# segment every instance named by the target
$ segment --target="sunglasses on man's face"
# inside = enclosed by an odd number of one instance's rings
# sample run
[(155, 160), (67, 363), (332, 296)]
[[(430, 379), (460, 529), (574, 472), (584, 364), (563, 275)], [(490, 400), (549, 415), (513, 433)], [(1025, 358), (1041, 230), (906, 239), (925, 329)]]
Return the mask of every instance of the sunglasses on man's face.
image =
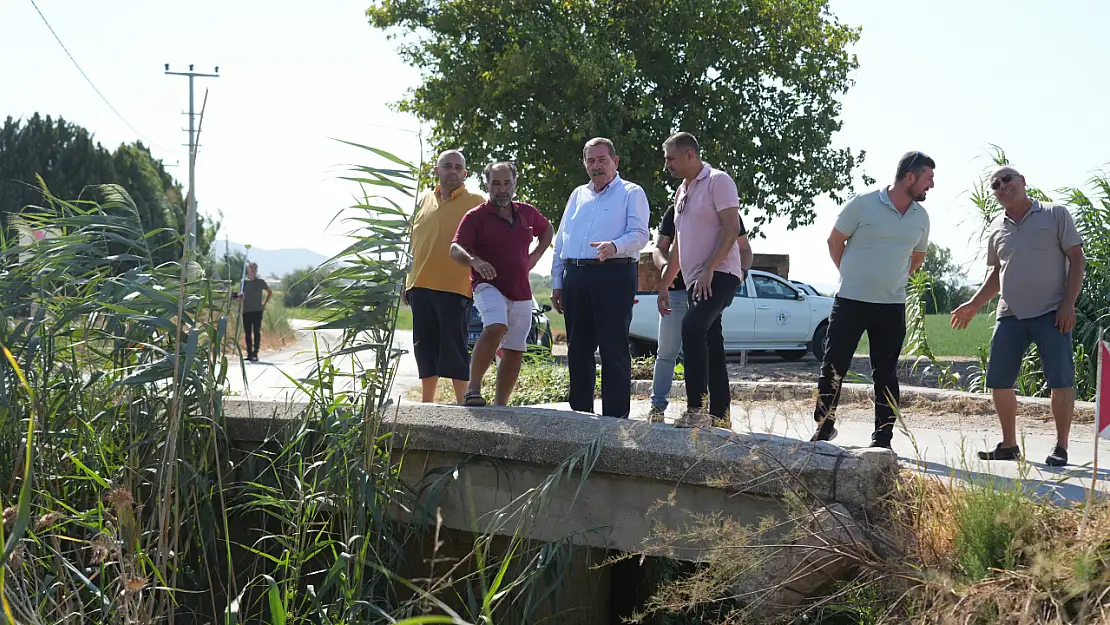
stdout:
[(1015, 176), (1011, 174), (1006, 174), (991, 182), (991, 189), (995, 191), (999, 190), (1002, 185), (1010, 183), (1014, 178)]

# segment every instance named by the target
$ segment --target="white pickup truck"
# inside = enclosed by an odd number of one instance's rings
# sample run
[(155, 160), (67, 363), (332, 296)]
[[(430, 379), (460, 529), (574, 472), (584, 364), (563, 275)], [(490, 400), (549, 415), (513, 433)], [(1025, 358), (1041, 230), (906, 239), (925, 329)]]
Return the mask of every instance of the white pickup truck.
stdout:
[[(834, 298), (809, 294), (801, 287), (768, 272), (752, 270), (740, 287), (730, 306), (723, 312), (722, 323), (726, 352), (757, 351), (774, 351), (787, 360), (800, 360), (810, 351), (820, 361), (824, 356), (824, 340)], [(639, 292), (636, 297), (630, 328), (630, 348), (634, 356), (653, 354), (656, 348), (659, 317), (656, 292)], [(672, 297), (684, 296), (681, 292), (675, 292)]]

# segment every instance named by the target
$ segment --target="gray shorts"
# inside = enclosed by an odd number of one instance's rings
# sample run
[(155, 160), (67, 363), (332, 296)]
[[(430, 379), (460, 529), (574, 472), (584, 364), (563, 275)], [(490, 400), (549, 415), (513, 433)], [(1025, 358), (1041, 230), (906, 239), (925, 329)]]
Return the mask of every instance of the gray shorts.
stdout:
[(1041, 358), (1043, 371), (1049, 388), (1073, 388), (1075, 383), (1074, 350), (1071, 332), (1063, 333), (1056, 326), (1056, 311), (1026, 320), (1009, 315), (998, 319), (992, 336), (986, 384), (990, 389), (1004, 389), (1013, 388), (1019, 375), (1022, 361), (1030, 344), (1036, 344)]

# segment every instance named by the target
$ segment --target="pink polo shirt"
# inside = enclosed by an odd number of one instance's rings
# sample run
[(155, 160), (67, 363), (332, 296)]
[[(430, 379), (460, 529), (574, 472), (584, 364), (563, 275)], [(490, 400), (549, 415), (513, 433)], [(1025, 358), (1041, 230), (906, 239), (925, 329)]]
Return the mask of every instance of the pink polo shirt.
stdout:
[[(713, 168), (708, 164), (704, 164), (702, 171), (689, 185), (684, 181), (675, 192), (675, 223), (679, 241), (679, 259), (682, 272), (687, 278), (687, 286), (691, 286), (690, 278), (700, 273), (716, 248), (722, 229), (718, 214), (722, 210), (739, 206), (738, 192), (734, 181), (727, 173)], [(725, 259), (713, 270), (732, 274), (742, 279), (743, 275), (738, 245), (733, 244)]]

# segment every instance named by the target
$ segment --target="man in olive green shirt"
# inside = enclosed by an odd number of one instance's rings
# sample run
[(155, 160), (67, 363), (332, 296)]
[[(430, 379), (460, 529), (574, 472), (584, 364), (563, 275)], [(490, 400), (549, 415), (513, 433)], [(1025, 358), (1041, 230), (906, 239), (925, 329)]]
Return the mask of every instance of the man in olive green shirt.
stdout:
[[(257, 362), (260, 345), (261, 326), (265, 308), (272, 296), (272, 291), (264, 280), (258, 277), (258, 264), (252, 261), (248, 266), (248, 277), (243, 283), (239, 297), (242, 309), (241, 313), (244, 326), (245, 338), (249, 361)], [(264, 291), (266, 294), (265, 301), (261, 298)]]

